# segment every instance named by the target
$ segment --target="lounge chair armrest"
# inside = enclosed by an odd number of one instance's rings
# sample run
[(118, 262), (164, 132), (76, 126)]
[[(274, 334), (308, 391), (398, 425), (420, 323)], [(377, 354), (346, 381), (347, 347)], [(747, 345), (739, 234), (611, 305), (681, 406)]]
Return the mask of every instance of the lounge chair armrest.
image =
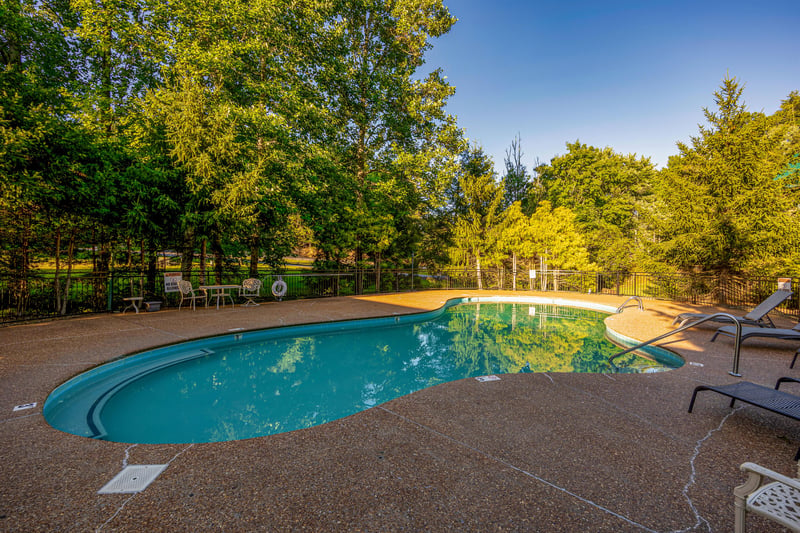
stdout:
[(742, 485), (733, 490), (736, 494), (740, 489), (750, 488), (747, 492), (741, 491), (744, 494), (737, 494), (737, 496), (745, 496), (756, 489), (761, 485), (763, 478), (767, 478), (771, 480), (779, 482), (800, 491), (800, 480), (786, 476), (756, 464), (747, 462), (741, 465), (740, 468), (743, 472), (747, 472), (749, 476), (748, 480)]
[(782, 377), (777, 380), (775, 387), (776, 390), (778, 390), (781, 384), (786, 382), (795, 383), (800, 383), (800, 379), (792, 377)]

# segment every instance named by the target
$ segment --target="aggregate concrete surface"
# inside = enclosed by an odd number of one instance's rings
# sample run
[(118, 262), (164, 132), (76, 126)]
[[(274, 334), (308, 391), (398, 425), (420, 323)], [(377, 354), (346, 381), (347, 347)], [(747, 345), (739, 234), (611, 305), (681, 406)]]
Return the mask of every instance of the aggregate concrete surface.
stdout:
[[(730, 375), (733, 343), (729, 337), (709, 343), (716, 325), (708, 324), (665, 339), (663, 345), (688, 361), (677, 370), (650, 374), (593, 374), (537, 373), (502, 375), (498, 381), (459, 380), (425, 389), (334, 422), (285, 434), (221, 443), (153, 445), (106, 442), (70, 435), (51, 428), (42, 415), (42, 406), (52, 390), (71, 377), (98, 364), (140, 350), (192, 338), (272, 326), (420, 312), (441, 307), (448, 299), (469, 296), (542, 296), (620, 305), (626, 298), (606, 295), (453, 290), (263, 303), (259, 306), (99, 315), (1, 327), (0, 336), (0, 531), (228, 531), (385, 531), (656, 532), (733, 531), (733, 488), (746, 479), (738, 465), (749, 460), (794, 478), (800, 429), (795, 421), (742, 403), (731, 409), (727, 398), (710, 392), (700, 393), (693, 413), (687, 413), (691, 392), (699, 384), (724, 384), (743, 379), (772, 387), (779, 376), (798, 376), (798, 370), (788, 368), (797, 343), (750, 338), (742, 347), (739, 379)], [(682, 311), (711, 309), (646, 299), (644, 312), (632, 307), (605, 319), (610, 330), (644, 341), (670, 330), (672, 318)], [(166, 464), (167, 468), (143, 491), (131, 494), (97, 494), (125, 465)], [(765, 532), (784, 530), (758, 517), (748, 516), (749, 531)], [(37, 407), (15, 411), (13, 407), (34, 402)], [(800, 394), (800, 385), (787, 384), (785, 390)], [(779, 326), (794, 322), (775, 314)]]

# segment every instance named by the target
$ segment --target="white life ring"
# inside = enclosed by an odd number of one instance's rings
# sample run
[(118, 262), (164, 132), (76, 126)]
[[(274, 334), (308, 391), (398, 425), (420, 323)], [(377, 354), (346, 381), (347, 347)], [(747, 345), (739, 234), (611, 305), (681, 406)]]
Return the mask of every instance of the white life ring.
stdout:
[(272, 294), (277, 298), (283, 298), (287, 293), (287, 285), (285, 281), (281, 280), (277, 280), (272, 284), (271, 289)]

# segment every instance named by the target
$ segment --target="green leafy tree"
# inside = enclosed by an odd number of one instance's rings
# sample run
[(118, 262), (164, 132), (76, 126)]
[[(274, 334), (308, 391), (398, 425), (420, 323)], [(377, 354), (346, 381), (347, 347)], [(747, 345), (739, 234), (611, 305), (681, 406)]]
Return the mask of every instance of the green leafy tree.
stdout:
[(679, 155), (670, 158), (669, 166), (660, 173), (656, 188), (657, 202), (652, 218), (656, 238), (655, 251), (661, 259), (679, 268), (715, 272), (725, 276), (738, 273), (754, 275), (797, 274), (798, 242), (798, 196), (790, 181), (777, 178), (797, 156), (797, 119), (791, 117), (797, 105), (797, 95), (790, 96), (776, 118), (748, 111), (742, 99), (743, 86), (734, 78), (726, 78), (714, 95), (716, 110), (704, 109), (708, 126), (700, 126), (699, 134), (691, 139), (691, 146), (679, 143)]
[(590, 260), (588, 244), (577, 223), (577, 217), (570, 209), (563, 206), (553, 208), (548, 201), (543, 201), (531, 216), (529, 225), (530, 247), (536, 251), (536, 255), (544, 258), (551, 269), (579, 270), (592, 270), (597, 267)]
[(637, 241), (637, 229), (641, 223), (640, 216), (643, 203), (650, 193), (655, 170), (649, 159), (629, 155), (625, 156), (615, 153), (609, 148), (600, 149), (577, 142), (567, 144), (567, 154), (553, 158), (549, 165), (538, 166), (539, 178), (544, 189), (544, 198), (552, 203), (553, 207), (566, 207), (572, 210), (582, 231), (587, 237), (592, 261), (597, 263), (601, 268), (613, 270), (628, 270), (634, 267), (640, 245)]
[[(326, 108), (332, 121), (323, 142), (336, 149), (337, 187), (348, 193), (337, 195), (344, 203), (335, 207), (347, 222), (339, 225), (336, 232), (324, 230), (326, 235), (338, 234), (339, 248), (352, 247), (356, 264), (361, 264), (366, 254), (371, 254), (376, 264), (380, 264), (383, 252), (391, 247), (398, 237), (397, 225), (420, 215), (420, 206), (427, 202), (437, 203), (448, 173), (454, 170), (452, 147), (460, 139), (455, 122), (443, 109), (453, 90), (438, 70), (421, 77), (418, 70), (424, 63), (425, 52), (431, 48), (431, 39), (445, 34), (455, 21), (440, 0), (357, 0), (333, 3), (326, 45), (319, 48), (329, 55), (320, 61), (319, 85), (326, 98)], [(314, 227), (330, 224), (318, 218)]]
[(504, 190), (502, 183), (497, 182), (491, 159), (486, 156), (480, 147), (475, 146), (462, 155), (462, 171), (458, 180), (458, 189), (461, 193), (454, 201), (455, 216), (453, 225), (454, 245), (452, 255), (455, 262), (467, 266), (474, 265), (477, 271), (478, 288), (483, 288), (482, 265), (488, 261), (496, 264), (497, 258), (496, 246), (501, 230), (500, 223)]

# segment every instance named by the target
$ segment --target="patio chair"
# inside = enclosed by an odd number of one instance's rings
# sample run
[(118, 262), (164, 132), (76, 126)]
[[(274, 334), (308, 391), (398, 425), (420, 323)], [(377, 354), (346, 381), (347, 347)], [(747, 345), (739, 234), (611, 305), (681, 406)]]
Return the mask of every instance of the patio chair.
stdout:
[[(794, 531), (800, 531), (800, 479), (788, 477), (753, 463), (748, 462), (741, 465), (741, 470), (748, 473), (748, 477), (745, 483), (734, 488), (735, 522), (735, 533), (745, 533), (747, 513), (759, 515), (777, 523)], [(800, 478), (800, 465), (798, 465), (798, 478)]]
[[(796, 340), (800, 341), (800, 323), (791, 328), (776, 328), (744, 327), (741, 328), (741, 340), (743, 341), (748, 338), (753, 337), (759, 337), (773, 339), (792, 340)], [(722, 326), (716, 331), (711, 340), (713, 343), (718, 335), (722, 335), (736, 337), (736, 326)]]
[(254, 278), (249, 278), (242, 281), (239, 293), (240, 296), (246, 299), (244, 306), (256, 306), (261, 305), (252, 299), (260, 296), (260, 289), (262, 285), (262, 280)]
[[(774, 327), (774, 324), (767, 314), (773, 310), (779, 305), (792, 296), (792, 291), (788, 290), (780, 289), (776, 291), (752, 310), (743, 316), (739, 317), (735, 317), (738, 322), (760, 327)], [(674, 319), (672, 324), (675, 325), (680, 320), (680, 327), (690, 320), (697, 320), (711, 316), (711, 314), (697, 313), (681, 313)], [(711, 320), (718, 322), (732, 322), (726, 317), (719, 317)]]
[(196, 310), (196, 300), (203, 300), (207, 308), (207, 292), (203, 289), (199, 289), (199, 293), (193, 289), (190, 281), (186, 280), (180, 280), (178, 283), (178, 287), (180, 291), (181, 297), (179, 305), (179, 311), (185, 301), (191, 301), (192, 310)]
[(138, 314), (143, 301), (143, 293), (142, 278), (139, 276), (138, 283), (139, 286), (138, 293), (134, 290), (134, 282), (133, 277), (130, 280), (130, 296), (122, 298), (126, 305), (122, 311), (123, 315), (128, 309), (133, 308), (136, 314)]
[[(731, 398), (729, 406), (732, 408), (737, 400), (795, 420), (800, 422), (800, 396), (779, 390), (782, 383), (800, 383), (800, 378), (788, 377), (778, 378), (774, 388), (770, 388), (762, 385), (746, 381), (739, 381), (723, 385), (700, 385), (694, 389), (687, 412), (691, 413), (698, 393), (704, 391), (711, 391)], [(794, 457), (795, 462), (800, 460), (800, 447)]]

